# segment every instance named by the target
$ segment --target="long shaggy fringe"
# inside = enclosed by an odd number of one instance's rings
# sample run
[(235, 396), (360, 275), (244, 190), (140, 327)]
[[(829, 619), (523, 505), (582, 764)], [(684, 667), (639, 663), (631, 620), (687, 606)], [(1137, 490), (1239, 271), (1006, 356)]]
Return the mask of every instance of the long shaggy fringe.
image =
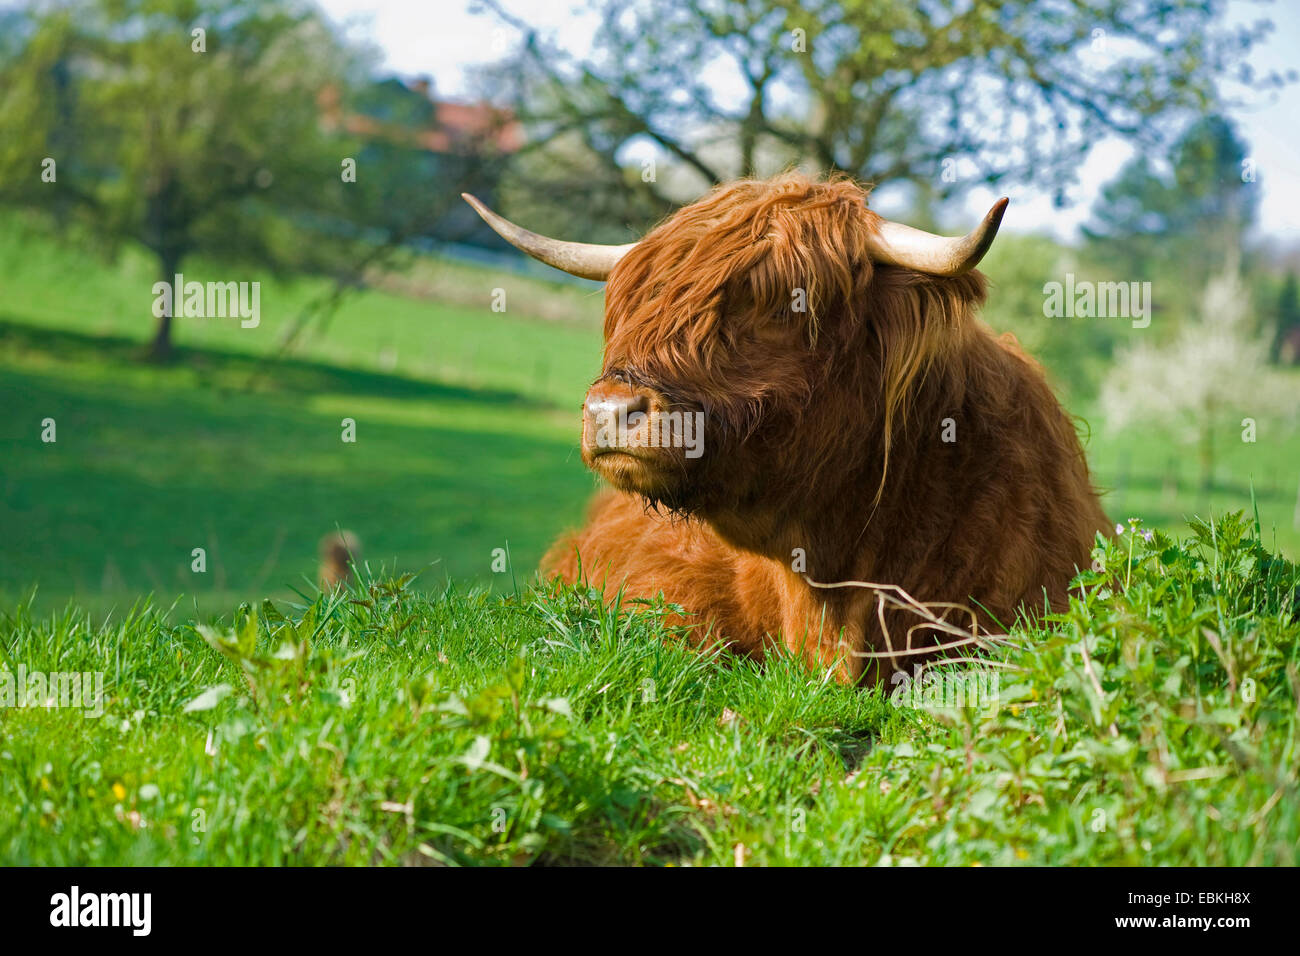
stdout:
[(934, 364), (959, 349), (963, 319), (985, 299), (985, 282), (978, 274), (944, 281), (909, 273), (914, 280), (894, 287), (884, 309), (879, 296), (868, 295), (876, 269), (864, 252), (868, 233), (879, 229), (879, 217), (867, 208), (867, 191), (843, 175), (821, 184), (793, 171), (770, 181), (745, 180), (722, 186), (651, 231), (629, 254), (610, 278), (605, 331), (609, 354), (618, 356), (631, 380), (673, 394), (671, 382), (690, 380), (720, 428), (744, 436), (752, 430), (772, 396), (793, 407), (808, 402), (818, 382), (798, 375), (783, 379), (737, 381), (731, 363), (721, 360), (743, 346), (747, 334), (773, 321), (799, 329), (809, 351), (817, 347), (822, 316), (845, 310), (844, 325), (876, 339), (873, 353), (881, 362), (872, 379), (881, 384), (882, 471), (874, 500), (880, 501), (898, 420), (907, 418), (912, 392)]

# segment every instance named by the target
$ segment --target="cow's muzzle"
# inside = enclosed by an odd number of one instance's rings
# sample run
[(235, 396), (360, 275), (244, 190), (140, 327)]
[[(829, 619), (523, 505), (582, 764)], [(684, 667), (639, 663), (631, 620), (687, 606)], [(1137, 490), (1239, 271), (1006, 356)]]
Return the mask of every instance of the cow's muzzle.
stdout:
[(653, 397), (647, 390), (616, 380), (601, 380), (591, 387), (584, 402), (584, 420), (582, 441), (584, 456), (592, 459), (608, 454), (621, 453), (637, 457), (638, 452), (650, 446), (649, 438)]

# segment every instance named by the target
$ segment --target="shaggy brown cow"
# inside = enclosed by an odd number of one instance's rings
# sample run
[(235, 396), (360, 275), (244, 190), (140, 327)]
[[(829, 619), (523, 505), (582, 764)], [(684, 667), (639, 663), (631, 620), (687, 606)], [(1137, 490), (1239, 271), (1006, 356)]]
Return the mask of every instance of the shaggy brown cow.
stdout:
[[(863, 656), (886, 647), (899, 649), (916, 616), (880, 601), (875, 588), (816, 588), (812, 582), (860, 581), (899, 586), (922, 602), (957, 602), (977, 609), (980, 628), (999, 629), (1020, 611), (1062, 606), (1075, 569), (1086, 565), (1095, 533), (1110, 527), (1096, 498), (1078, 436), (1037, 365), (1009, 334), (998, 339), (974, 314), (986, 297), (986, 280), (972, 269), (992, 241), (1007, 201), (1001, 200), (973, 233), (949, 240), (884, 220), (866, 207), (866, 190), (844, 178), (819, 183), (797, 173), (768, 181), (735, 181), (682, 209), (634, 245), (612, 247), (560, 242), (522, 230), (466, 197), (499, 233), (526, 252), (567, 272), (607, 281), (604, 370), (586, 396), (582, 460), (616, 489), (598, 495), (585, 528), (557, 542), (543, 562), (544, 573), (601, 585), (606, 595), (665, 596), (691, 613), (697, 641), (720, 639), (756, 659), (778, 641), (848, 681), (878, 679), (914, 660)], [(692, 452), (694, 413), (703, 413), (702, 454)], [(917, 648), (941, 638), (931, 631), (909, 637)]]

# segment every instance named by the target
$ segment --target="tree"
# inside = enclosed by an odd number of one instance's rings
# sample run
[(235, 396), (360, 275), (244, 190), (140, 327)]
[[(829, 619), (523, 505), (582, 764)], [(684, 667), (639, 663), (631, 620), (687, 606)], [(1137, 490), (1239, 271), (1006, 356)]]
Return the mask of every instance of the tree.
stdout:
[(1227, 259), (1235, 257), (1257, 212), (1258, 192), (1246, 148), (1231, 122), (1215, 114), (1196, 121), (1176, 143), (1167, 172), (1159, 170), (1145, 154), (1129, 162), (1114, 181), (1105, 187), (1092, 212), (1093, 223), (1083, 229), (1091, 257), (1107, 265), (1121, 268), (1134, 278), (1150, 278), (1158, 274), (1176, 279), (1176, 288), (1199, 289), (1204, 276), (1215, 274)]
[[(581, 191), (595, 167), (618, 171), (634, 146), (650, 147), (665, 163), (690, 172), (695, 192), (719, 181), (789, 163), (843, 170), (869, 182), (910, 181), (943, 196), (972, 183), (1033, 182), (1048, 184), (1062, 199), (1086, 150), (1103, 135), (1120, 134), (1151, 150), (1164, 149), (1176, 124), (1217, 104), (1216, 81), (1228, 76), (1258, 85), (1281, 84), (1284, 77), (1253, 77), (1242, 57), (1270, 27), (1265, 22), (1234, 31), (1218, 25), (1226, 3), (1219, 0), (1170, 4), (1155, 0), (1063, 0), (1046, 8), (1034, 0), (685, 0), (592, 0), (602, 20), (590, 53), (575, 57), (492, 1), (483, 4), (520, 33), (519, 51), (486, 77), (532, 126), (534, 139), (579, 140), (590, 160), (585, 173), (538, 187), (566, 197)], [(604, 182), (624, 182), (624, 192), (648, 191), (662, 208), (679, 201), (662, 176), (649, 181), (594, 174)]]
[[(33, 206), (81, 221), (107, 250), (133, 242), (150, 251), (162, 280), (169, 283), (195, 253), (223, 263), (250, 263), (267, 269), (320, 268), (342, 254), (342, 244), (303, 234), (304, 219), (343, 208), (340, 147), (323, 132), (316, 97), (329, 84), (342, 84), (354, 61), (314, 10), (286, 0), (81, 0), (70, 4), (32, 7), (18, 23), (19, 33), (0, 49), (0, 202)], [(158, 320), (150, 351), (158, 359), (172, 353), (172, 315), (169, 309)]]
[(502, 242), (460, 198), (462, 191), (487, 196), (495, 192), (503, 168), (514, 158), (514, 117), (481, 104), (469, 108), (476, 116), (469, 127), (441, 123), (427, 81), (404, 82), (392, 77), (377, 80), (363, 79), (344, 89), (330, 87), (321, 93), (322, 118), (328, 128), (364, 130), (346, 152), (356, 177), (350, 177), (346, 204), (335, 209), (332, 216), (314, 218), (317, 233), (328, 236), (356, 238), (355, 247), (334, 272), (334, 285), (308, 304), (283, 330), (275, 355), (288, 351), (309, 328), (322, 332), (345, 296), (363, 286), (373, 273), (402, 268), (412, 262), (409, 246), (420, 241), (472, 241), (476, 232)]
[(1215, 437), (1226, 413), (1236, 412), (1255, 419), (1294, 411), (1293, 389), (1269, 364), (1270, 342), (1249, 327), (1250, 302), (1237, 257), (1233, 255), (1204, 287), (1199, 319), (1182, 323), (1174, 340), (1163, 346), (1145, 340), (1120, 353), (1102, 387), (1101, 410), (1108, 427), (1120, 429), (1141, 423), (1174, 428), (1176, 435), (1196, 445), (1202, 489), (1211, 488), (1216, 447)]

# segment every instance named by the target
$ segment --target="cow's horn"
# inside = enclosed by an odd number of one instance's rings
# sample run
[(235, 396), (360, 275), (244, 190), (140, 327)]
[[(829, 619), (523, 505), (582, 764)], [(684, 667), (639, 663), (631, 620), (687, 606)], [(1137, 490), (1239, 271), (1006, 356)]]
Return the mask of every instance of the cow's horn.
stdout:
[(881, 221), (879, 231), (868, 239), (868, 253), (874, 261), (903, 267), (930, 274), (944, 276), (956, 276), (973, 269), (987, 252), (996, 235), (1009, 200), (1004, 197), (996, 202), (978, 226), (964, 237), (952, 238), (939, 236), (902, 224), (886, 220)]
[(471, 205), (490, 227), (509, 243), (537, 260), (573, 275), (603, 282), (617, 263), (636, 243), (615, 246), (563, 241), (540, 235), (520, 227), (496, 214), (474, 196), (462, 192), (462, 198)]

